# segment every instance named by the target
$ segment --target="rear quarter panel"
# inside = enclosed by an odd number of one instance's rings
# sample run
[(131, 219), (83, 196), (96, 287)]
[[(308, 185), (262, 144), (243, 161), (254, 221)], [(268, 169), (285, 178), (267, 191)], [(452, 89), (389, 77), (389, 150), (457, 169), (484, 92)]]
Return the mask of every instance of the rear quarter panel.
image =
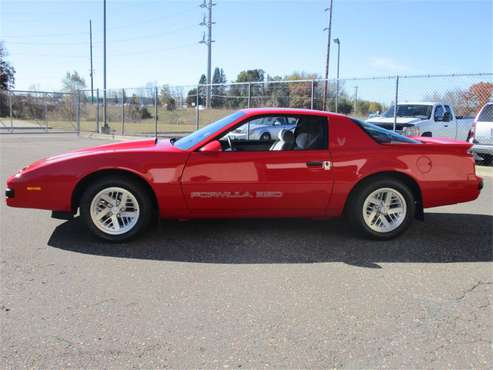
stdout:
[(329, 131), (330, 148), (333, 162), (334, 190), (332, 199), (328, 212), (329, 216), (337, 216), (341, 215), (349, 195), (356, 185), (365, 178), (382, 173), (389, 172), (407, 175), (417, 183), (421, 191), (423, 204), (425, 208), (473, 200), (479, 195), (474, 166), (474, 161), (463, 148), (459, 149), (448, 148), (445, 143), (441, 145), (423, 144), (378, 144), (348, 118), (341, 116), (335, 116), (330, 118)]

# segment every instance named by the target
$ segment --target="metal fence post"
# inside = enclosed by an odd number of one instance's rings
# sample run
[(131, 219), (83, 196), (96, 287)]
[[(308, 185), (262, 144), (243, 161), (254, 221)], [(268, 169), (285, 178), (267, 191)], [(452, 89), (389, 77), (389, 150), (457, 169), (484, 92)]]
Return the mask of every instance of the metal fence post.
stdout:
[(10, 91), (8, 92), (9, 100), (9, 107), (10, 123), (10, 127), (12, 133), (13, 131), (13, 107), (12, 96), (12, 92)]
[(122, 92), (122, 125), (121, 134), (124, 135), (125, 135), (125, 108), (124, 110), (125, 104), (125, 90), (123, 87)]
[(251, 106), (251, 88), (252, 84), (250, 81), (248, 84), (248, 94), (247, 107), (250, 108)]
[(158, 89), (156, 85), (155, 89), (154, 98), (155, 117), (155, 135), (157, 139), (158, 133)]
[(338, 108), (339, 92), (339, 78), (337, 78), (336, 83), (335, 101), (335, 112), (338, 113)]
[(100, 120), (99, 105), (99, 88), (97, 88), (96, 91), (96, 132), (99, 133), (100, 133), (100, 125), (99, 118)]
[(196, 130), (198, 130), (199, 129), (200, 113), (199, 107), (200, 99), (199, 91), (200, 85), (197, 85), (196, 103), (196, 117), (195, 121)]
[(48, 117), (47, 100), (48, 94), (46, 93), (44, 93), (44, 112), (45, 128), (47, 132), (48, 130)]
[(310, 105), (310, 109), (313, 110), (314, 108), (314, 100), (315, 86), (315, 82), (313, 79), (311, 82), (311, 92)]
[(398, 108), (398, 104), (399, 86), (399, 76), (397, 75), (396, 77), (395, 94), (394, 112), (393, 129), (394, 133), (396, 130), (397, 118)]
[(77, 133), (79, 136), (80, 132), (80, 94), (80, 90), (77, 90), (77, 95), (76, 100), (77, 98), (76, 113), (76, 121)]

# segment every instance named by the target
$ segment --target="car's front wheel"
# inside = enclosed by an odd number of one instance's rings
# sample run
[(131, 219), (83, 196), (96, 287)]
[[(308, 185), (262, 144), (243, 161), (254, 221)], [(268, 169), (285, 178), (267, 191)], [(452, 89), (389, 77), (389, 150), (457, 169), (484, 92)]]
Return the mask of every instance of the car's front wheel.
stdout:
[(361, 233), (370, 238), (382, 240), (387, 240), (396, 237), (405, 231), (412, 222), (415, 215), (416, 208), (413, 194), (409, 187), (400, 181), (392, 179), (382, 179), (367, 184), (359, 188), (351, 199), (349, 205), (348, 214), (351, 224)]
[(149, 196), (143, 187), (137, 182), (123, 177), (113, 178), (107, 177), (89, 185), (82, 197), (80, 203), (80, 214), (82, 219), (93, 233), (97, 236), (106, 240), (116, 242), (125, 241), (135, 236), (142, 231), (150, 224), (152, 212), (152, 203)]

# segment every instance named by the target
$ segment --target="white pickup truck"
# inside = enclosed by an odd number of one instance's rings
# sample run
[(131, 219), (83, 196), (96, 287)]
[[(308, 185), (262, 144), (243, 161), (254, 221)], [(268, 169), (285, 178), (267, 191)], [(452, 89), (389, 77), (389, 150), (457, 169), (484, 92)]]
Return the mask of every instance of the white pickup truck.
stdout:
[[(466, 140), (474, 119), (458, 119), (450, 105), (434, 102), (406, 103), (397, 104), (396, 132), (409, 136), (445, 137), (460, 140)], [(393, 130), (394, 122), (394, 106), (392, 106), (380, 116), (368, 119), (367, 122), (377, 125), (386, 129)]]

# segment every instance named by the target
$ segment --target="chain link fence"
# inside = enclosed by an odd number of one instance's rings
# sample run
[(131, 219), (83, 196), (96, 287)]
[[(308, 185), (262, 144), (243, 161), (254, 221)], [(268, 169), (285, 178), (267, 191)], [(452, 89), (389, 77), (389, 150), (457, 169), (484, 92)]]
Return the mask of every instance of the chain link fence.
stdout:
[[(106, 126), (104, 118), (104, 100), (101, 90), (84, 90), (68, 93), (29, 91), (0, 91), (0, 132), (23, 132), (31, 130), (46, 132), (101, 132), (122, 135), (187, 134), (238, 109), (262, 107), (280, 107), (314, 109), (323, 109), (323, 93), (325, 80), (267, 80), (269, 81), (187, 86), (164, 85), (152, 88), (131, 88), (106, 90)], [(418, 102), (439, 102), (450, 105), (460, 118), (471, 119), (493, 95), (493, 73), (375, 77), (333, 80), (328, 81), (328, 91), (326, 105), (328, 110), (363, 119), (380, 115), (385, 111), (392, 110), (395, 103)], [(207, 102), (208, 90), (211, 98)]]
[(74, 132), (78, 131), (77, 124), (78, 105), (77, 94), (58, 92), (30, 91), (10, 91), (0, 90), (0, 132)]

